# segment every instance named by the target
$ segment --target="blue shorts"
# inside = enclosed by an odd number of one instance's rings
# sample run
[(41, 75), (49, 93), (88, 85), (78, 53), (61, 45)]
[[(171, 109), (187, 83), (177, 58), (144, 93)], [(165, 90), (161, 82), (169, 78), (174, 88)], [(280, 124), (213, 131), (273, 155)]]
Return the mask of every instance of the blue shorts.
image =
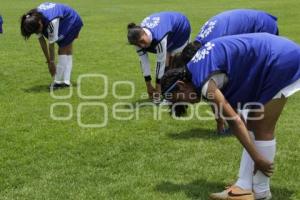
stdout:
[[(0, 18), (0, 33), (3, 33), (2, 24), (4, 23), (1, 21), (1, 18)], [(0, 16), (1, 17), (1, 16)]]
[(73, 28), (62, 40), (57, 42), (58, 46), (62, 48), (63, 47), (70, 45), (77, 37), (78, 39), (79, 33), (83, 25), (80, 25), (80, 26)]

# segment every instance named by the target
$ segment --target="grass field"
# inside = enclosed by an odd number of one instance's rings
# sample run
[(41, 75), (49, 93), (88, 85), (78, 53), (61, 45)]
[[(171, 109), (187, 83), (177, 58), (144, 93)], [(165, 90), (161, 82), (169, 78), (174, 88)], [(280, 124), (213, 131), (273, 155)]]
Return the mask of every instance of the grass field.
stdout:
[[(85, 24), (79, 39), (75, 44), (72, 97), (65, 99), (55, 99), (49, 93), (46, 86), (51, 82), (45, 61), (36, 38), (31, 38), (27, 43), (21, 38), (19, 28), (19, 17), (28, 10), (38, 5), (41, 1), (25, 0), (0, 1), (0, 12), (4, 18), (4, 34), (0, 36), (0, 193), (0, 199), (156, 199), (170, 200), (179, 199), (207, 199), (209, 193), (221, 190), (227, 184), (236, 179), (242, 147), (234, 137), (219, 137), (214, 133), (215, 125), (214, 121), (201, 121), (194, 119), (187, 121), (172, 120), (165, 111), (162, 115), (162, 120), (153, 120), (151, 107), (141, 107), (139, 118), (126, 121), (114, 120), (111, 109), (116, 102), (140, 103), (144, 101), (141, 96), (145, 89), (136, 54), (126, 41), (126, 24), (132, 21), (138, 22), (150, 13), (165, 10), (181, 11), (187, 15), (193, 28), (193, 37), (197, 33), (201, 25), (211, 16), (224, 10), (236, 8), (252, 8), (265, 10), (279, 17), (280, 34), (300, 43), (300, 5), (298, 0), (281, 1), (235, 0), (189, 0), (185, 1), (179, 0), (91, 0), (63, 1), (76, 9), (81, 15)], [(279, 122), (277, 130), (277, 142), (276, 172), (272, 179), (273, 200), (300, 200), (300, 146), (299, 109), (300, 93), (290, 99)], [(102, 74), (108, 77), (108, 96), (101, 100), (81, 99), (77, 92), (76, 81), (81, 74)], [(117, 100), (112, 94), (113, 82), (131, 80), (135, 85), (136, 90), (132, 99)], [(50, 107), (55, 103), (66, 103), (73, 108), (73, 114), (68, 121), (54, 121), (50, 115)], [(82, 106), (80, 118), (83, 124), (92, 124), (103, 121), (103, 109), (96, 106), (83, 106), (87, 103), (105, 103), (108, 107), (108, 125), (104, 128), (86, 128), (79, 126), (77, 118), (78, 107)], [(96, 78), (82, 79), (81, 92), (85, 95), (96, 95), (103, 93), (103, 82)], [(54, 110), (54, 115), (68, 117), (69, 107), (59, 105)], [(130, 93), (130, 87), (122, 85), (116, 88), (119, 95)], [(57, 91), (54, 95), (66, 95), (68, 91)]]

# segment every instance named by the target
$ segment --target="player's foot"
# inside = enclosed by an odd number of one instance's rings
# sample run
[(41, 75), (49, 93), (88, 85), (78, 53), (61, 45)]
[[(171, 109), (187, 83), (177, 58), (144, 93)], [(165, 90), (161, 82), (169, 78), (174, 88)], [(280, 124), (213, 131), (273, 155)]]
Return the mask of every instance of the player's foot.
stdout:
[(230, 187), (229, 187), (225, 190), (221, 192), (217, 193), (213, 193), (210, 195), (210, 199), (213, 200), (254, 200), (254, 196), (252, 192), (253, 191), (245, 190), (237, 186), (232, 186)]
[(254, 194), (255, 198), (255, 200), (271, 200), (272, 199), (272, 195), (270, 191), (268, 191), (261, 193), (257, 194), (257, 193)]
[(70, 87), (70, 85), (63, 83), (54, 83), (56, 82), (52, 83), (49, 85), (49, 89), (52, 90), (62, 89), (63, 88)]

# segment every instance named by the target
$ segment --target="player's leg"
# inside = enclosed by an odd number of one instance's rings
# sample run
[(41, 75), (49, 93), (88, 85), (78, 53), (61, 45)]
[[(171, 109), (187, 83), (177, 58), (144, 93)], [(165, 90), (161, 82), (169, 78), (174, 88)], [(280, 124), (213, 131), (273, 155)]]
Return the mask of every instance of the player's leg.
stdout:
[(73, 50), (73, 44), (75, 39), (78, 38), (79, 33), (81, 29), (81, 26), (80, 26), (70, 31), (70, 33), (66, 35), (64, 40), (58, 42), (59, 47), (58, 52), (58, 59), (57, 72), (56, 70), (57, 76), (61, 79), (61, 83), (63, 83), (59, 85), (62, 87), (66, 87), (70, 86), (71, 82), (71, 75), (73, 64), (73, 56), (72, 58)]
[(3, 20), (1, 14), (0, 16), (0, 34), (4, 33), (3, 32), (2, 23), (3, 25)]
[[(55, 83), (55, 87), (63, 87), (65, 84), (65, 72), (67, 67), (69, 63), (69, 55), (72, 55), (72, 45), (67, 45), (62, 47), (60, 46), (58, 50), (58, 62), (56, 68)], [(67, 85), (69, 85), (68, 83)]]
[[(274, 99), (267, 103), (264, 107), (264, 112), (249, 112), (249, 117), (247, 122), (247, 126), (257, 148), (260, 153), (268, 159), (273, 162), (275, 157), (276, 143), (274, 137), (274, 132), (277, 122), (287, 100), (286, 98), (282, 98), (278, 99)], [(255, 195), (255, 199), (267, 199), (271, 198), (270, 188), (269, 181), (269, 177), (266, 176), (259, 171), (253, 176), (254, 168), (254, 163), (249, 154), (244, 149), (242, 156), (239, 173), (239, 178), (237, 182), (233, 186), (222, 192), (218, 193), (214, 193), (211, 195), (211, 199), (230, 199), (233, 194), (243, 195), (238, 198), (241, 199), (253, 199), (252, 194), (249, 194), (249, 191), (253, 190)], [(263, 115), (263, 118), (260, 117)]]
[[(249, 119), (247, 125), (248, 129), (251, 130), (251, 134), (255, 133), (255, 137), (254, 142), (259, 152), (264, 156), (271, 161), (274, 161), (275, 154), (276, 148), (276, 142), (274, 138), (274, 133), (276, 124), (285, 104), (287, 100), (286, 98), (274, 99), (267, 103), (264, 107), (264, 112), (249, 112)], [(239, 176), (238, 180), (235, 185), (239, 186), (241, 188), (248, 190), (250, 189), (253, 190), (257, 199), (262, 198), (270, 197), (271, 195), (270, 191), (269, 178), (264, 175), (259, 171), (258, 171), (253, 178), (254, 165), (253, 161), (246, 150), (244, 148), (243, 152), (240, 167)], [(264, 115), (262, 119), (258, 120), (262, 115)]]
[(72, 43), (63, 47), (60, 47), (58, 51), (59, 57), (59, 63), (63, 76), (63, 83), (68, 86), (72, 83), (70, 82), (71, 76), (71, 74), (73, 62), (72, 55), (73, 46)]
[[(257, 113), (250, 113), (251, 120), (248, 121), (248, 128), (255, 133), (255, 140), (254, 142), (257, 149), (265, 158), (273, 162), (275, 157), (276, 147), (276, 141), (274, 135), (276, 124), (278, 120), (287, 101), (287, 98), (283, 97), (278, 99), (273, 99), (267, 103), (264, 107), (263, 113), (256, 112)], [(253, 177), (253, 190), (255, 194), (256, 199), (267, 198), (271, 197), (270, 188), (270, 178), (264, 175), (262, 172), (258, 171)], [(260, 117), (262, 113), (264, 118), (257, 120), (255, 120), (256, 117)]]

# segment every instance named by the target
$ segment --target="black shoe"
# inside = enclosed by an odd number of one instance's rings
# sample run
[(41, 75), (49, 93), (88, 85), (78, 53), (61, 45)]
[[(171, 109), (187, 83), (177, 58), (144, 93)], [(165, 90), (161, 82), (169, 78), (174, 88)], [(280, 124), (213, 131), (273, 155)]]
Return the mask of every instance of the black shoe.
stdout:
[(70, 85), (63, 83), (53, 83), (49, 85), (49, 89), (52, 90), (62, 89), (65, 88), (70, 87)]

